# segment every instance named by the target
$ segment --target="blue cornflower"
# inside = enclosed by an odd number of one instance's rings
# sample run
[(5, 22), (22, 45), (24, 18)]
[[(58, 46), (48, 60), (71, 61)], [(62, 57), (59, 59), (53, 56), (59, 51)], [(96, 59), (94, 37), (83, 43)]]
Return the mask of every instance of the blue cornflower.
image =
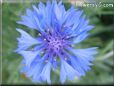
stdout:
[(38, 7), (34, 5), (33, 6), (33, 10), (27, 9), (26, 11), (26, 15), (22, 15), (21, 18), (22, 20), (16, 23), (21, 24), (38, 31), (38, 35), (35, 38), (30, 35), (26, 32), (21, 29), (17, 28), (16, 30), (21, 33), (21, 38), (17, 38), (18, 42), (18, 49), (15, 51), (17, 52), (23, 56), (24, 60), (22, 61), (23, 67), (21, 71), (21, 72), (26, 74), (27, 77), (31, 77), (33, 82), (37, 82), (48, 81), (46, 82), (50, 84), (51, 82), (50, 78), (52, 69), (59, 69), (60, 66), (60, 83), (64, 83), (67, 77), (71, 80), (75, 77), (77, 77), (84, 76), (86, 71), (89, 71), (92, 64), (91, 62), (94, 60), (93, 56), (97, 53), (96, 51), (96, 47), (89, 48), (85, 49), (76, 49), (72, 46), (79, 43), (88, 37), (88, 31), (89, 31), (94, 27), (91, 25), (89, 25), (89, 20), (85, 19), (85, 15), (82, 15), (83, 11), (78, 10), (80, 9), (75, 9), (73, 6), (69, 9), (67, 11), (61, 1), (58, 4), (56, 1), (50, 2), (48, 1), (45, 6), (41, 1), (38, 5)]

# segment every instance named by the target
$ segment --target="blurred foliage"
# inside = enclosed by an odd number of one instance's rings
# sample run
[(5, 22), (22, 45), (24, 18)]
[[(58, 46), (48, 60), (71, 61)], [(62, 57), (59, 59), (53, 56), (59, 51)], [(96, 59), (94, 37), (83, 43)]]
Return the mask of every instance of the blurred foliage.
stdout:
[[(90, 24), (92, 24), (96, 27), (91, 31), (90, 32), (90, 37), (83, 42), (76, 46), (79, 48), (85, 48), (94, 46), (98, 46), (99, 47), (98, 52), (99, 52), (97, 56), (96, 55), (96, 59), (93, 63), (95, 64), (92, 67), (91, 71), (87, 72), (87, 75), (83, 77), (80, 78), (80, 80), (74, 79), (76, 80), (71, 81), (67, 80), (66, 84), (110, 84), (114, 83), (114, 78), (113, 80), (114, 75), (113, 73), (114, 65), (113, 60), (114, 62), (113, 55), (113, 42), (114, 24), (114, 8), (83, 8), (83, 7), (79, 9), (85, 10), (84, 11), (85, 13), (90, 20)], [(30, 81), (32, 80), (27, 79), (25, 75), (24, 74), (20, 74), (21, 64), (22, 57), (19, 55), (13, 52), (17, 47), (17, 42), (16, 38), (19, 37), (19, 33), (16, 30), (17, 27), (22, 28), (26, 31), (33, 35), (34, 33), (33, 31), (24, 26), (20, 25), (17, 24), (16, 21), (20, 20), (20, 15), (25, 13), (26, 8), (31, 8), (32, 3), (8, 3), (6, 2), (2, 4), (2, 46), (2, 83), (5, 84), (35, 84)], [(59, 72), (57, 71), (53, 72), (52, 73), (52, 82), (55, 84), (59, 84)], [(66, 8), (70, 8), (70, 4), (69, 3), (65, 3)]]

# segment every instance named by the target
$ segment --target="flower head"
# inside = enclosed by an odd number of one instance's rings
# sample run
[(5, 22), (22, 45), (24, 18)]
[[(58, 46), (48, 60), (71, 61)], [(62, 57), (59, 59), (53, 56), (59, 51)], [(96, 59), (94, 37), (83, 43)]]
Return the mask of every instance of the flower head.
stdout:
[(19, 24), (25, 25), (26, 26), (34, 30), (34, 29), (38, 31), (38, 35), (35, 38), (30, 35), (26, 32), (21, 29), (17, 28), (16, 30), (21, 33), (21, 37), (17, 39), (18, 41), (18, 48), (16, 51), (23, 56), (24, 60), (23, 61), (24, 66), (21, 72), (25, 73), (27, 77), (31, 77), (33, 82), (39, 82), (46, 81), (51, 84), (51, 80), (50, 78), (52, 69), (58, 69), (59, 66), (60, 68), (60, 83), (64, 83), (67, 77), (71, 80), (75, 77), (79, 77), (85, 75), (86, 71), (90, 70), (90, 66), (94, 58), (92, 57), (97, 53), (96, 51), (96, 47), (89, 48), (85, 49), (76, 49), (72, 46), (79, 43), (88, 37), (88, 31), (92, 29), (94, 27), (91, 25), (89, 25), (89, 20), (85, 19), (85, 15), (82, 15), (83, 12), (78, 9), (75, 9), (73, 6), (69, 9), (67, 11), (61, 1), (58, 4), (56, 1), (50, 2), (48, 1), (45, 6), (41, 1), (38, 5), (38, 7), (34, 5), (33, 6), (33, 10), (27, 9), (26, 11), (26, 15), (22, 15), (21, 18), (23, 20), (16, 22)]

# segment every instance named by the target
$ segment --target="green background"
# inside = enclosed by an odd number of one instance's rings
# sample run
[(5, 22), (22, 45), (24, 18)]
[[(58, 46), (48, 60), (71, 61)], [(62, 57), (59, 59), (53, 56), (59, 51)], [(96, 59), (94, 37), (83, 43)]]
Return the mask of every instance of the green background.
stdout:
[[(94, 8), (83, 7), (79, 9), (85, 10), (84, 11), (84, 12), (87, 16), (88, 19), (90, 19), (90, 24), (96, 25), (94, 29), (90, 31), (90, 37), (78, 45), (76, 46), (79, 48), (85, 48), (95, 46), (99, 47), (98, 50), (99, 53), (96, 56), (96, 60), (93, 62), (94, 64), (89, 72), (87, 72), (86, 76), (80, 78), (82, 79), (79, 80), (75, 79), (72, 81), (67, 80), (65, 84), (110, 84), (114, 83), (114, 76), (113, 71), (114, 67), (113, 56), (113, 42), (114, 24), (114, 6), (113, 8), (111, 7), (108, 8), (104, 7), (97, 8), (93, 7)], [(21, 3), (14, 3), (4, 2), (2, 5), (2, 40), (1, 39), (0, 41), (2, 41), (2, 53), (1, 51), (2, 57), (2, 76), (2, 84), (33, 84), (29, 78), (28, 80), (24, 74), (20, 74), (21, 65), (20, 64), (22, 60), (22, 57), (16, 53), (12, 52), (17, 48), (17, 42), (16, 38), (20, 36), (20, 35), (16, 30), (17, 27), (21, 28), (26, 31), (33, 35), (34, 35), (34, 31), (31, 30), (24, 26), (20, 25), (19, 25), (15, 22), (21, 19), (20, 18), (19, 15), (24, 14), (26, 9), (27, 8), (31, 8), (33, 6), (31, 6), (32, 4), (27, 2)], [(55, 84), (59, 84), (59, 73), (57, 70), (56, 72), (52, 74), (52, 83)], [(70, 6), (70, 4), (68, 3), (64, 3), (66, 8), (68, 9)]]

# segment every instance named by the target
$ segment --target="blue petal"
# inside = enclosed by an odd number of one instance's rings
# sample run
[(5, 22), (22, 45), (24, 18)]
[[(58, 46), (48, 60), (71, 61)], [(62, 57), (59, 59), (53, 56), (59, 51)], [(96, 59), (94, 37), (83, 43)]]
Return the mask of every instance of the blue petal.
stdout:
[(25, 25), (26, 26), (32, 29), (37, 29), (37, 26), (33, 17), (34, 15), (34, 13), (29, 9), (27, 9), (26, 12), (26, 16), (21, 16), (21, 19), (23, 20), (16, 22), (19, 24)]
[(36, 74), (40, 73), (42, 68), (42, 64), (43, 66), (42, 62), (38, 62), (31, 65), (31, 66), (26, 73), (26, 76), (29, 77), (34, 76)]
[(40, 41), (39, 41), (29, 35), (29, 34), (22, 30), (17, 28), (18, 29), (16, 29), (19, 33), (20, 31), (21, 37), (17, 39), (19, 44), (18, 45), (18, 49), (16, 50), (17, 52), (21, 50), (25, 50), (29, 48), (31, 46), (36, 44), (40, 44), (42, 42)]
[(67, 13), (66, 12), (66, 10), (62, 2), (63, 1), (59, 1), (58, 6), (63, 14)]
[(44, 67), (44, 62), (47, 58), (48, 57), (48, 53), (46, 53), (41, 59), (36, 62), (37, 63), (41, 64), (40, 65), (36, 67), (39, 68), (37, 73), (37, 70), (35, 74), (33, 71), (33, 75), (32, 80), (35, 82), (41, 82), (42, 80), (40, 76), (40, 74), (41, 74)]
[(36, 51), (41, 49), (42, 48), (43, 49), (47, 47), (47, 44), (43, 43), (40, 45), (35, 46), (33, 50)]
[(71, 31), (75, 33), (71, 33), (73, 34), (68, 37), (71, 38), (72, 36), (73, 41), (71, 41), (72, 44), (76, 44), (81, 42), (88, 37), (89, 34), (87, 32), (93, 28), (95, 26), (86, 26), (86, 28), (85, 26), (83, 30), (83, 28), (81, 29), (77, 29), (77, 31)]
[(57, 60), (55, 60), (57, 59), (53, 57), (52, 60), (52, 65), (53, 69), (56, 69), (58, 64)]
[[(60, 33), (60, 31), (59, 31), (61, 27), (62, 23), (61, 20), (62, 20), (61, 16), (62, 17), (61, 13), (62, 14), (60, 11), (61, 11), (56, 1), (57, 0), (54, 0), (50, 9), (51, 10), (50, 14), (51, 12), (50, 16), (51, 14), (50, 18), (51, 16), (51, 25), (53, 29), (53, 31), (54, 29), (56, 33)], [(60, 13), (57, 13), (58, 12)]]
[(38, 18), (35, 16), (34, 17), (38, 30), (43, 34), (45, 34), (44, 31), (44, 30), (41, 25)]
[(42, 19), (42, 16), (38, 8), (34, 5), (32, 5), (32, 6), (34, 10), (34, 16), (35, 14), (37, 18), (38, 16), (38, 19)]
[(90, 30), (94, 28), (94, 26), (90, 25), (86, 26), (85, 27), (76, 29), (73, 34), (77, 34), (78, 35), (85, 33), (86, 33)]
[(21, 54), (23, 56), (26, 62), (26, 66), (30, 67), (31, 64), (36, 57), (39, 53), (41, 51), (21, 51), (17, 53)]
[(32, 81), (35, 82), (42, 82), (40, 81), (42, 80), (38, 79), (39, 75), (41, 72), (44, 66), (43, 61), (41, 62), (36, 62), (32, 64), (29, 68), (27, 66), (23, 67), (22, 72), (26, 74), (26, 77), (32, 77)]
[[(86, 57), (97, 54), (97, 53), (96, 49), (99, 47), (91, 47), (93, 48), (80, 49), (76, 49), (76, 53), (78, 56), (82, 56)], [(82, 53), (82, 54), (81, 55), (81, 53)]]
[[(79, 64), (81, 63), (77, 60), (81, 58), (78, 58), (74, 56), (69, 54), (70, 53), (65, 52), (66, 55), (69, 59), (70, 57), (71, 64), (75, 70), (77, 70), (80, 74), (80, 75), (84, 76), (85, 74), (85, 72), (81, 66), (82, 65), (86, 65), (83, 61), (83, 64)], [(82, 60), (83, 59), (81, 59), (81, 60)]]
[(86, 18), (85, 15), (81, 17), (78, 23), (78, 25), (76, 24), (73, 26), (74, 34), (83, 34), (81, 33), (86, 32), (94, 28), (92, 27), (94, 26), (87, 25), (89, 24), (89, 20), (84, 19)]
[(60, 79), (61, 83), (64, 83), (66, 79), (67, 75), (66, 71), (65, 71), (63, 63), (61, 65), (60, 75)]
[(78, 36), (73, 38), (72, 43), (72, 44), (76, 44), (79, 43), (88, 37), (89, 34), (87, 33), (83, 33), (79, 35)]
[[(80, 17), (82, 13), (82, 11), (79, 11), (72, 8), (70, 10), (68, 10), (68, 12), (66, 12), (66, 14), (64, 15), (65, 17), (62, 19), (64, 23), (64, 26), (63, 27), (64, 27), (64, 33), (66, 36), (74, 35), (74, 34), (76, 35), (76, 31), (75, 31), (75, 28), (77, 28), (79, 24), (80, 21)], [(67, 16), (67, 17), (66, 16)], [(75, 32), (75, 33), (74, 33)]]
[(52, 10), (52, 6), (50, 1), (47, 1), (46, 7), (46, 11), (47, 17), (46, 15), (46, 20), (49, 26), (51, 26), (51, 20)]
[(45, 6), (41, 1), (38, 5), (39, 10), (43, 17), (44, 16), (46, 15), (45, 12), (46, 8), (45, 10)]
[[(68, 34), (69, 38), (71, 37), (76, 40), (73, 41), (73, 44), (78, 43), (82, 41), (88, 36), (87, 32), (92, 29), (93, 29), (94, 26), (92, 26), (88, 25), (89, 21), (90, 20), (85, 20), (85, 15), (80, 18), (81, 17), (75, 17), (77, 18), (75, 22), (74, 23), (73, 27), (69, 29), (66, 29), (68, 33), (67, 36)], [(79, 15), (83, 14), (79, 11), (79, 14), (77, 13)], [(68, 23), (67, 26), (68, 28)], [(74, 10), (74, 12), (75, 12), (75, 11)]]
[(53, 54), (49, 54), (51, 65), (52, 63), (52, 68), (55, 69), (57, 68), (57, 62), (56, 55), (54, 56)]
[(97, 50), (95, 50), (99, 47), (95, 47), (83, 49), (74, 49), (68, 46), (67, 45), (66, 49), (73, 53), (75, 55), (80, 57), (81, 58), (85, 58), (83, 57), (87, 58), (92, 56), (96, 54), (97, 54)]
[(57, 19), (61, 24), (61, 21), (63, 17), (64, 13), (65, 15), (65, 11), (64, 4), (63, 6), (61, 0), (58, 5), (56, 1), (52, 3), (54, 3), (54, 11)]
[(51, 85), (50, 75), (51, 67), (51, 63), (49, 61), (44, 67), (41, 74), (40, 75), (40, 76), (43, 81), (47, 81), (49, 85), (50, 83)]
[[(67, 46), (67, 50), (68, 50), (76, 56), (74, 57), (69, 55), (69, 56), (71, 60), (73, 65), (77, 66), (78, 65), (84, 70), (86, 71), (90, 70), (89, 64), (90, 65), (92, 65), (90, 62), (94, 60), (93, 55), (97, 54), (96, 47), (92, 48), (82, 49), (76, 49), (76, 50), (72, 48), (68, 47)], [(75, 62), (74, 63), (74, 61), (75, 61)], [(76, 67), (76, 69), (77, 69), (77, 68)], [(79, 70), (79, 69), (78, 68), (78, 70)], [(83, 73), (82, 74), (83, 76)]]
[(75, 23), (78, 22), (76, 23), (80, 23), (78, 21), (81, 15), (82, 15), (82, 11), (81, 11), (71, 8), (72, 9), (68, 10), (65, 16), (66, 17), (65, 20), (66, 18), (65, 22), (66, 22), (64, 26), (67, 27), (71, 26)]
[(72, 13), (72, 12), (76, 11), (75, 10), (72, 6), (64, 15), (63, 21), (61, 22), (66, 22), (66, 21)]
[(49, 25), (48, 21), (46, 20), (48, 20), (46, 11), (45, 7), (43, 3), (40, 3), (39, 5), (39, 9), (35, 6), (33, 4), (34, 14), (35, 12), (34, 18), (36, 22), (38, 29), (41, 33), (44, 32), (45, 29), (48, 29), (46, 28), (48, 24)]
[[(43, 80), (40, 78), (40, 75), (41, 74), (44, 67), (44, 62), (47, 58), (48, 57), (48, 53), (45, 54), (40, 60), (37, 60), (37, 59), (32, 62), (32, 64), (30, 65), (30, 67), (27, 66), (25, 65), (21, 71), (22, 73), (25, 73), (27, 77), (32, 77), (32, 80), (33, 82), (41, 82)], [(36, 61), (37, 60), (37, 61)]]
[(77, 27), (76, 28), (76, 33), (80, 31), (81, 30), (82, 30), (81, 26), (82, 28), (85, 22), (85, 15), (83, 15), (80, 19), (80, 21)]
[(66, 61), (62, 60), (61, 61), (61, 68), (60, 79), (61, 83), (64, 83), (65, 82), (67, 75), (70, 80), (74, 79), (75, 76), (78, 76), (79, 78), (80, 75), (74, 68), (69, 65)]

